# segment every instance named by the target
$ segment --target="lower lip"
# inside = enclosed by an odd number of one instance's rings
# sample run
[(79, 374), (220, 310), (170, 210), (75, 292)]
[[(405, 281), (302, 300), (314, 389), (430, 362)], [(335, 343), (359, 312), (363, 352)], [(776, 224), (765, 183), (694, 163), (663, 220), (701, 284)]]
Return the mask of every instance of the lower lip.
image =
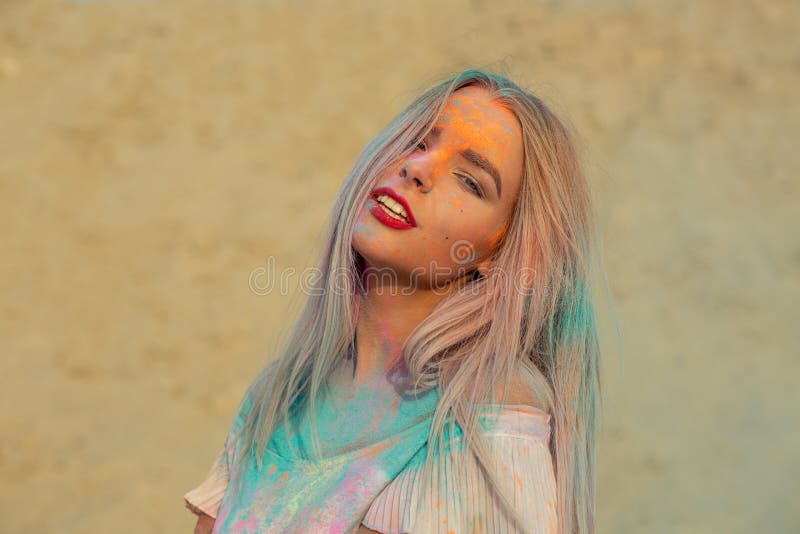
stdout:
[(403, 230), (414, 228), (414, 226), (402, 220), (396, 219), (385, 212), (380, 203), (373, 199), (369, 199), (370, 204), (369, 210), (380, 222), (394, 229)]

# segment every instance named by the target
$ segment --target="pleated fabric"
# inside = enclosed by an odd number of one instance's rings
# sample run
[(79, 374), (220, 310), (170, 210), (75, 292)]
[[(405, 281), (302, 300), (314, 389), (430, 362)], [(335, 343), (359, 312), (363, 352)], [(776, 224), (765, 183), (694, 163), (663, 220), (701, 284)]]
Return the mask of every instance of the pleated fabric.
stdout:
[[(495, 469), (513, 486), (513, 503), (526, 523), (518, 528), (504, 509), (498, 496), (492, 492), (480, 469), (476, 458), (462, 447), (449, 451), (443, 456), (434, 456), (434, 478), (430, 488), (430, 498), (421, 503), (421, 468), (424, 461), (424, 448), (411, 462), (376, 498), (362, 521), (368, 528), (387, 534), (416, 533), (434, 534), (491, 533), (557, 533), (556, 501), (556, 483), (551, 455), (548, 448), (550, 415), (532, 407), (518, 405), (480, 419), (489, 442)], [(457, 481), (462, 491), (459, 495), (454, 489)], [(462, 437), (458, 435), (455, 443), (463, 442)]]
[(197, 515), (203, 513), (212, 517), (216, 518), (219, 507), (230, 480), (227, 463), (226, 450), (223, 448), (215, 459), (208, 474), (201, 484), (183, 495), (185, 507)]
[(222, 448), (213, 461), (210, 469), (205, 479), (196, 487), (185, 493), (183, 497), (185, 507), (193, 513), (197, 515), (204, 513), (214, 518), (218, 515), (219, 508), (231, 480), (230, 471), (230, 464), (234, 451), (234, 445), (232, 438), (243, 426), (245, 420), (245, 416), (251, 405), (248, 401), (244, 409), (239, 411), (231, 422)]
[[(550, 415), (536, 408), (523, 405), (508, 405), (500, 411), (498, 405), (482, 405), (477, 408), (485, 413), (478, 418), (489, 442), (495, 464), (504, 478), (513, 484), (513, 503), (526, 520), (526, 527), (514, 528), (498, 497), (491, 492), (474, 458), (458, 446), (441, 457), (433, 458), (443, 466), (443, 479), (435, 479), (429, 490), (432, 498), (421, 501), (421, 468), (425, 460), (430, 415), (435, 407), (435, 396), (410, 412), (417, 416), (411, 425), (392, 426), (393, 432), (385, 434), (367, 447), (358, 447), (313, 466), (294, 458), (285, 458), (275, 452), (288, 450), (272, 441), (267, 451), (266, 470), (260, 474), (247, 473), (250, 491), (234, 502), (226, 492), (233, 477), (229, 470), (234, 448), (228, 438), (203, 482), (183, 495), (186, 508), (196, 514), (204, 513), (216, 519), (214, 532), (353, 533), (361, 524), (382, 533), (460, 534), (465, 533), (555, 533), (557, 524), (555, 510), (555, 478), (548, 446), (550, 431)], [(457, 478), (466, 490), (459, 494), (452, 490)], [(230, 430), (241, 427), (244, 417), (239, 413)], [(460, 427), (456, 426), (456, 443), (463, 443)], [(467, 510), (467, 525), (460, 522), (461, 510)]]

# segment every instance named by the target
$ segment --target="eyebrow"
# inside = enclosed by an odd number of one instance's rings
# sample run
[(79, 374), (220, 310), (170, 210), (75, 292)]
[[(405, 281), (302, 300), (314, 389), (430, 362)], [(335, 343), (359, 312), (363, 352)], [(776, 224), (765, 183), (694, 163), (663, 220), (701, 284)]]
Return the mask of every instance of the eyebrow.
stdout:
[[(492, 177), (495, 184), (498, 196), (499, 198), (501, 195), (501, 185), (502, 181), (499, 172), (492, 162), (487, 158), (468, 147), (468, 148), (459, 151), (458, 154), (473, 165), (481, 169)], [(437, 127), (433, 127), (430, 132), (434, 139), (438, 137), (441, 133), (441, 128)]]

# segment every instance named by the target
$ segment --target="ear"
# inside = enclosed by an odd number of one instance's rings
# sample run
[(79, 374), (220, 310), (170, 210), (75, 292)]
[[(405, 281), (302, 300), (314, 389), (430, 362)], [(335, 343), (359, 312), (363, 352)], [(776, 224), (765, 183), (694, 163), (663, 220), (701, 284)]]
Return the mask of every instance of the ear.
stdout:
[(483, 260), (474, 266), (479, 271), (482, 276), (486, 276), (492, 261), (492, 258), (490, 258)]

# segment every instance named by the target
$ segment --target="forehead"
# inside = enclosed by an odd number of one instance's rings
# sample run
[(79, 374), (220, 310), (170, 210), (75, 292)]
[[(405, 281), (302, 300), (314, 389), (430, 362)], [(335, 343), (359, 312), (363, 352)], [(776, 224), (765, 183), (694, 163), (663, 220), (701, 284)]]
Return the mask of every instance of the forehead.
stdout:
[(490, 94), (484, 89), (470, 86), (459, 89), (451, 95), (435, 126), (446, 131), (451, 135), (458, 135), (466, 140), (508, 147), (518, 141), (519, 133), (519, 126), (516, 118), (513, 113), (491, 98)]
[(504, 181), (509, 182), (513, 191), (515, 182), (518, 182), (522, 171), (522, 146), (521, 129), (515, 114), (493, 99), (487, 90), (479, 87), (468, 86), (455, 91), (450, 97), (434, 127), (441, 130), (443, 136), (456, 145), (456, 149), (470, 148), (480, 153), (493, 162), (500, 171)]

